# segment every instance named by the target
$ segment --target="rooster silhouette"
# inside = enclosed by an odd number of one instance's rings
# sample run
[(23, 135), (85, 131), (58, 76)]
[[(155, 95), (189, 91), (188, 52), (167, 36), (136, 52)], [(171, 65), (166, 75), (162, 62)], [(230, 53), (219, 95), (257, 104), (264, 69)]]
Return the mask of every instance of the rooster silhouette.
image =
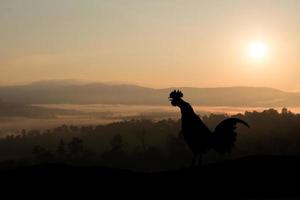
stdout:
[(187, 102), (182, 99), (183, 94), (180, 90), (175, 90), (170, 93), (169, 98), (173, 106), (178, 106), (181, 111), (181, 134), (191, 150), (193, 154), (192, 166), (196, 165), (198, 160), (198, 164), (201, 164), (202, 159), (202, 155), (208, 151), (208, 150), (213, 149), (221, 154), (230, 153), (235, 143), (237, 134), (235, 131), (237, 122), (243, 124), (249, 128), (249, 125), (244, 121), (240, 119), (236, 118), (229, 118), (219, 123), (213, 132), (206, 126), (200, 118), (194, 111), (191, 105)]

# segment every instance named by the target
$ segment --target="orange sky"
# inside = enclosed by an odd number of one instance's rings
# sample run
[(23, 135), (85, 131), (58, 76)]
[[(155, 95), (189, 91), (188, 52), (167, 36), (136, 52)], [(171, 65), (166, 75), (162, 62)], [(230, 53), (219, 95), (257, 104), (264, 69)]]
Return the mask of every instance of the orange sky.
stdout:
[[(199, 1), (191, 0), (182, 1), (178, 0), (112, 0), (108, 1), (94, 0), (85, 1), (77, 0), (53, 0), (49, 1), (31, 0), (0, 0), (0, 70), (0, 84), (8, 84), (23, 83), (46, 79), (80, 79), (102, 81), (113, 81), (139, 84), (154, 87), (185, 86), (211, 87), (224, 86), (262, 86), (273, 87), (290, 91), (300, 91), (300, 55), (300, 1), (296, 0), (228, 0), (224, 1), (212, 0)], [(262, 41), (268, 48), (267, 56), (263, 60), (258, 62), (249, 58), (247, 54), (247, 49), (254, 41)]]

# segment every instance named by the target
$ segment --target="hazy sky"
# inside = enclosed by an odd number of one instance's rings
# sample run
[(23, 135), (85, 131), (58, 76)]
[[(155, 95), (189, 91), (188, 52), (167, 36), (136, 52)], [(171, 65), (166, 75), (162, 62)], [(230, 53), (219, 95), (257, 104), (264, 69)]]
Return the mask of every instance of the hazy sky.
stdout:
[[(70, 78), (103, 81), (112, 81), (132, 83), (155, 87), (180, 86), (196, 86), (205, 87), (246, 85), (251, 86), (265, 86), (278, 88), (291, 91), (300, 90), (300, 0), (294, 0), (193, 0), (60, 0), (0, 0), (0, 84), (10, 84), (27, 82), (46, 79), (60, 79)], [(247, 50), (252, 43), (258, 41), (262, 42), (267, 48), (267, 56), (261, 60), (252, 59), (247, 54)]]

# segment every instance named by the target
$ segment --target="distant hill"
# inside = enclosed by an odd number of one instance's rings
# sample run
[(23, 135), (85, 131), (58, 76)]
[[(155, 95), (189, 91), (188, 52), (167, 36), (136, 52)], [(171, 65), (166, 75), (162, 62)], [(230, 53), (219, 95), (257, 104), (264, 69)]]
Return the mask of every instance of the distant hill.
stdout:
[[(134, 85), (122, 84), (89, 83), (73, 80), (57, 80), (53, 81), (44, 81), (36, 82), (31, 84), (14, 86), (0, 86), (0, 98), (8, 102), (13, 102), (31, 104), (50, 104), (54, 103), (87, 104), (124, 104), (147, 105), (169, 105), (168, 96), (171, 90), (176, 88), (155, 89)], [(184, 92), (184, 97), (194, 105), (213, 106), (260, 106), (267, 107), (300, 106), (300, 93), (291, 93), (271, 88), (261, 87), (233, 87), (209, 88), (177, 87)]]

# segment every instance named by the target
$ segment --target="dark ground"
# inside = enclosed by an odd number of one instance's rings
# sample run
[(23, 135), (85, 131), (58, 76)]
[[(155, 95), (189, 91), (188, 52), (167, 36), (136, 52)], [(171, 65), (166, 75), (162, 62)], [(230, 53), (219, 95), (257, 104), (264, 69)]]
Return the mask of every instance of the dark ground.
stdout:
[(112, 198), (115, 197), (134, 196), (142, 199), (152, 197), (159, 198), (164, 196), (169, 198), (174, 197), (192, 197), (198, 199), (210, 199), (207, 197), (220, 197), (217, 199), (226, 199), (224, 197), (253, 199), (260, 198), (280, 199), (300, 198), (300, 156), (252, 156), (208, 165), (202, 167), (188, 168), (172, 171), (150, 173), (136, 172), (126, 170), (97, 167), (79, 166), (73, 166), (61, 164), (49, 164), (26, 167), (10, 170), (3, 170), (0, 174), (1, 183), (8, 188), (15, 188), (16, 192), (20, 188), (33, 192), (38, 191), (44, 194), (53, 194), (60, 191), (72, 195), (79, 193), (88, 194), (108, 195)]

